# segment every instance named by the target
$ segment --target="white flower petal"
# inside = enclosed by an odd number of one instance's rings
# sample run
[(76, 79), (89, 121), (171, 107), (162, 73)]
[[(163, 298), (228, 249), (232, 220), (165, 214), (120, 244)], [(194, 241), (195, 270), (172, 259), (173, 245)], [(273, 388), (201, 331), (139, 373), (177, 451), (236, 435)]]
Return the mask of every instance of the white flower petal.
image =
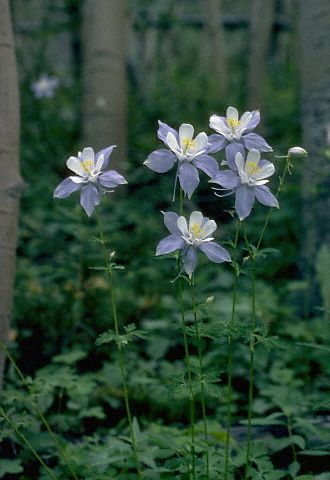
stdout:
[(80, 159), (79, 159), (76, 157), (71, 156), (67, 161), (66, 164), (69, 169), (78, 175), (83, 177), (86, 176), (86, 172), (84, 168), (82, 167)]
[(216, 115), (211, 115), (210, 120), (209, 126), (213, 129), (220, 134), (224, 135), (226, 137), (232, 133), (222, 118)]
[(246, 128), (252, 117), (252, 113), (250, 112), (245, 112), (240, 119), (239, 126), (238, 124), (237, 131), (238, 133), (242, 133)]
[(216, 222), (213, 220), (208, 220), (210, 221), (206, 222), (201, 231), (201, 232), (199, 236), (200, 239), (205, 239), (211, 235), (213, 234), (213, 233), (217, 228)]
[(201, 212), (197, 211), (193, 211), (190, 216), (189, 223), (189, 230), (191, 233), (191, 228), (196, 224), (201, 226), (203, 221), (203, 215)]
[(242, 154), (239, 152), (238, 152), (235, 157), (235, 163), (238, 169), (238, 171), (239, 173), (244, 172), (244, 160)]
[(85, 148), (84, 148), (82, 153), (81, 154), (80, 159), (83, 161), (92, 161), (93, 163), (93, 168), (94, 166), (94, 152), (93, 148), (89, 147)]
[(192, 125), (190, 124), (182, 124), (179, 129), (179, 135), (181, 146), (183, 146), (183, 141), (186, 140), (192, 140), (194, 133), (194, 129)]
[(166, 138), (166, 142), (168, 146), (173, 152), (177, 154), (181, 151), (176, 138), (172, 132), (168, 132)]
[(248, 152), (246, 161), (249, 162), (255, 163), (256, 165), (259, 163), (261, 156), (260, 152), (259, 151), (255, 149), (252, 149)]
[(73, 180), (71, 181), (77, 184), (81, 183), (85, 183), (89, 180), (88, 179), (86, 176), (85, 178), (78, 176), (69, 176), (70, 180)]
[(256, 180), (262, 180), (271, 176), (275, 172), (275, 168), (273, 164), (271, 163), (268, 164), (260, 168), (259, 172), (255, 174), (251, 175), (251, 179)]
[(104, 162), (104, 155), (102, 154), (100, 154), (97, 159), (94, 171), (95, 173), (99, 173), (100, 172)]
[(227, 119), (229, 119), (229, 118), (234, 120), (237, 121), (239, 120), (239, 115), (238, 111), (235, 107), (231, 107), (231, 106), (227, 108), (226, 115)]
[(204, 132), (202, 132), (198, 134), (195, 139), (194, 142), (195, 143), (194, 148), (189, 148), (188, 151), (191, 154), (199, 152), (205, 151), (208, 143), (208, 137), (206, 133)]
[(258, 180), (252, 183), (254, 184), (252, 185), (257, 186), (264, 185), (270, 182), (268, 181), (270, 180)]
[(183, 235), (185, 237), (189, 237), (190, 235), (188, 229), (187, 222), (185, 218), (186, 217), (180, 216), (177, 221), (177, 225), (180, 231)]

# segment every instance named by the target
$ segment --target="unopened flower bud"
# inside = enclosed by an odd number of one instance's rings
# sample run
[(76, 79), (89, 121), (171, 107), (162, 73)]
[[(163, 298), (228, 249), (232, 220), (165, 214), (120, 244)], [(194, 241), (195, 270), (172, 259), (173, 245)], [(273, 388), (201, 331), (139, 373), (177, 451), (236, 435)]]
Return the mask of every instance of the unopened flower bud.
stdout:
[(208, 304), (214, 303), (213, 302), (215, 297), (213, 296), (211, 296), (207, 298), (205, 303)]
[(110, 260), (111, 259), (115, 257), (116, 253), (116, 251), (112, 251), (109, 255)]
[(293, 147), (288, 150), (288, 155), (293, 156), (304, 156), (308, 155), (308, 153), (304, 148), (295, 146), (297, 147)]

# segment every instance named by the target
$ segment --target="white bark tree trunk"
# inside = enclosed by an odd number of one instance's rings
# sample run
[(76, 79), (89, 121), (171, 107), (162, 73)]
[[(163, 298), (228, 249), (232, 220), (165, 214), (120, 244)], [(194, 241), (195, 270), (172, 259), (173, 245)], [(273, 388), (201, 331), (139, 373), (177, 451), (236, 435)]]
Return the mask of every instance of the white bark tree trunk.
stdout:
[(226, 57), (226, 50), (225, 46), (223, 25), (222, 4), (221, 0), (202, 0), (201, 4), (201, 8), (205, 15), (204, 20), (205, 41), (204, 52), (207, 68), (211, 78), (214, 78), (217, 86), (217, 93), (220, 98), (226, 95), (228, 86), (228, 77)]
[(301, 103), (303, 135), (303, 145), (309, 151), (309, 155), (306, 159), (303, 168), (303, 181), (302, 186), (304, 231), (302, 237), (302, 264), (304, 273), (310, 284), (308, 291), (307, 305), (309, 309), (314, 302), (319, 300), (318, 289), (315, 278), (315, 262), (317, 254), (323, 244), (330, 245), (330, 199), (329, 195), (330, 185), (330, 56), (330, 4), (328, 0), (300, 0), (300, 49), (302, 88)]
[[(19, 172), (19, 101), (15, 53), (10, 13), (8, 0), (0, 0), (0, 126), (0, 335), (3, 341), (7, 341), (12, 302), (15, 264), (19, 198), (23, 185)], [(1, 389), (5, 357), (2, 351), (0, 351), (0, 387)]]
[(118, 145), (112, 156), (111, 167), (117, 166), (120, 162), (120, 171), (125, 170), (127, 154), (127, 136), (126, 119), (127, 97), (126, 74), (126, 19), (127, 9), (125, 0), (86, 0), (83, 13), (83, 134), (84, 146), (92, 146), (96, 151), (111, 144)]
[(274, 0), (252, 0), (251, 4), (250, 19), (250, 45), (248, 69), (248, 109), (253, 110), (258, 109), (262, 109), (264, 97), (264, 89), (267, 72), (267, 58), (269, 51), (272, 29), (274, 18)]

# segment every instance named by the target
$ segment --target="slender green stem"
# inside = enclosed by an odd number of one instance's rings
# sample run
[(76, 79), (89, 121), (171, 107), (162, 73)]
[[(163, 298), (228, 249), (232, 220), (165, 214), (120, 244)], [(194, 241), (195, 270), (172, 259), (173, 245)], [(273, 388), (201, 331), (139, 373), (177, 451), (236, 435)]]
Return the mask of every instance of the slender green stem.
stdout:
[[(128, 389), (126, 377), (126, 364), (124, 352), (121, 345), (118, 345), (119, 360), (119, 364), (124, 395), (124, 399), (127, 418), (129, 425), (133, 453), (137, 471), (139, 479), (143, 479), (143, 477), (140, 465), (136, 439), (133, 426), (133, 421), (130, 406)], [(119, 325), (115, 292), (113, 279), (113, 275), (105, 242), (103, 230), (99, 214), (97, 216), (100, 237), (100, 241), (103, 247), (108, 277), (112, 308), (112, 313), (115, 332), (118, 337), (119, 335)]]
[[(247, 480), (249, 475), (250, 459), (250, 454), (252, 438), (252, 407), (253, 399), (254, 377), (254, 366), (255, 344), (256, 316), (256, 283), (255, 260), (255, 254), (251, 249), (247, 236), (244, 223), (242, 223), (245, 242), (253, 264), (252, 267), (252, 311), (250, 339), (249, 349), (250, 353), (249, 368), (249, 382), (248, 405), (248, 422), (247, 445), (246, 457), (245, 474), (244, 478)], [(287, 155), (284, 169), (279, 181), (279, 185), (276, 194), (277, 198), (282, 190), (284, 181), (287, 174), (290, 170), (291, 163), (290, 162), (290, 156)], [(273, 210), (273, 208), (271, 208), (268, 213), (255, 249), (258, 251), (260, 247), (267, 227)]]
[(250, 461), (250, 456), (252, 437), (252, 407), (253, 399), (254, 377), (254, 365), (255, 343), (256, 317), (256, 298), (255, 265), (253, 258), (252, 277), (252, 317), (250, 337), (249, 350), (250, 355), (249, 364), (249, 382), (248, 405), (248, 421), (247, 444), (246, 458), (245, 471), (245, 480), (248, 480)]
[[(48, 432), (52, 439), (63, 461), (67, 467), (70, 473), (75, 480), (79, 480), (70, 463), (67, 456), (65, 451), (50, 426), (47, 420), (42, 412), (39, 407), (36, 401), (32, 400), (31, 403), (36, 413)], [(0, 338), (0, 347), (8, 358), (18, 375), (23, 384), (33, 399), (34, 393), (32, 389), (26, 380), (22, 372), (17, 365), (14, 359), (7, 348), (1, 337)]]
[(180, 186), (180, 190), (179, 205), (179, 213), (181, 217), (183, 214), (183, 199), (184, 193), (181, 187)]
[(232, 337), (231, 330), (234, 325), (236, 316), (237, 287), (238, 285), (238, 275), (236, 263), (237, 259), (237, 249), (240, 225), (239, 221), (237, 221), (236, 228), (233, 252), (234, 272), (234, 280), (233, 291), (232, 304), (231, 317), (230, 322), (228, 326), (227, 345), (228, 352), (227, 367), (227, 407), (226, 418), (227, 421), (226, 432), (225, 465), (224, 480), (227, 480), (228, 476), (229, 452), (230, 440), (231, 418), (232, 387)]
[(294, 461), (297, 462), (297, 457), (295, 445), (293, 441), (293, 435), (292, 426), (291, 415), (287, 415), (287, 424), (288, 432), (291, 443), (292, 452)]
[(28, 440), (18, 429), (15, 424), (6, 414), (2, 408), (1, 407), (0, 412), (1, 416), (4, 418), (16, 434), (26, 445), (31, 452), (46, 471), (49, 476), (52, 480), (57, 480), (57, 478), (52, 472), (42, 459), (34, 448)]
[[(188, 338), (186, 330), (185, 317), (185, 313), (183, 299), (183, 279), (179, 277), (178, 282), (178, 290), (180, 307), (181, 319), (181, 323), (183, 335), (184, 346), (185, 356), (186, 372), (188, 379), (189, 399), (190, 421), (191, 436), (192, 452), (192, 475), (194, 480), (196, 479), (195, 447), (195, 399), (193, 387), (192, 382), (192, 373), (190, 361)], [(183, 215), (183, 204), (184, 192), (180, 186), (179, 201), (179, 212), (180, 216)], [(178, 265), (177, 263), (178, 272), (181, 272), (181, 261), (182, 259), (179, 255), (178, 260)]]
[[(286, 160), (285, 166), (283, 172), (279, 179), (279, 185), (276, 194), (277, 198), (282, 190), (284, 181), (287, 174), (290, 170), (290, 157), (289, 155), (285, 157), (283, 157), (287, 159)], [(261, 244), (263, 239), (264, 234), (268, 225), (269, 221), (273, 211), (273, 208), (270, 208), (266, 217), (266, 219), (257, 244), (257, 250), (259, 250)]]
[(204, 430), (204, 436), (206, 447), (206, 456), (207, 476), (207, 480), (209, 480), (209, 457), (208, 436), (208, 432), (206, 414), (206, 399), (205, 392), (204, 375), (204, 371), (202, 351), (201, 338), (198, 321), (198, 316), (195, 297), (194, 288), (194, 280), (190, 284), (191, 294), (193, 309), (194, 316), (195, 332), (197, 340), (198, 348), (198, 354), (200, 375), (201, 393), (201, 398), (202, 414)]
[(181, 318), (181, 323), (183, 335), (185, 356), (186, 371), (188, 379), (189, 398), (190, 414), (191, 441), (192, 443), (192, 467), (193, 479), (195, 480), (196, 476), (195, 455), (195, 401), (193, 388), (192, 383), (192, 371), (191, 369), (190, 358), (188, 340), (186, 329), (185, 320), (185, 313), (183, 301), (182, 284), (182, 278), (179, 278), (179, 295)]

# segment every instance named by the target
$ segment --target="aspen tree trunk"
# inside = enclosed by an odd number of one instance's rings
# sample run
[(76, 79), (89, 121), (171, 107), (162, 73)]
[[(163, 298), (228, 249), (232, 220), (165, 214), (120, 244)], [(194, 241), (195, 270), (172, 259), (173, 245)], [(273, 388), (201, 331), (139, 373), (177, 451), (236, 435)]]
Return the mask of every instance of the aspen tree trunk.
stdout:
[(112, 144), (118, 145), (111, 158), (111, 168), (119, 164), (122, 172), (125, 168), (127, 153), (127, 134), (126, 115), (127, 101), (126, 68), (126, 0), (86, 0), (83, 12), (83, 30), (82, 34), (83, 50), (83, 133), (84, 146), (92, 146), (96, 151)]
[(274, 18), (274, 0), (251, 0), (250, 23), (250, 44), (248, 70), (248, 108), (251, 110), (262, 109), (264, 98), (264, 90), (267, 73), (267, 58), (269, 51), (272, 29)]
[(215, 79), (217, 86), (217, 92), (219, 97), (226, 96), (228, 85), (228, 77), (226, 57), (225, 53), (226, 49), (223, 26), (222, 4), (221, 0), (202, 0), (200, 3), (202, 11), (205, 16), (204, 24), (205, 38), (205, 45), (204, 49), (205, 55), (206, 65), (210, 75)]
[[(19, 172), (19, 103), (17, 77), (15, 54), (10, 12), (8, 0), (0, 0), (0, 125), (0, 335), (3, 341), (7, 342), (12, 299), (15, 268), (18, 211), (20, 193), (23, 185)], [(0, 387), (1, 389), (5, 357), (2, 351), (0, 351)]]
[(330, 4), (328, 0), (300, 0), (300, 48), (302, 87), (301, 101), (303, 136), (303, 144), (309, 152), (303, 167), (303, 180), (302, 184), (304, 229), (302, 237), (302, 268), (305, 276), (309, 281), (308, 297), (306, 306), (310, 309), (315, 302), (319, 302), (319, 291), (315, 278), (315, 266), (316, 256), (322, 245), (330, 245), (330, 199), (329, 195), (330, 185)]

